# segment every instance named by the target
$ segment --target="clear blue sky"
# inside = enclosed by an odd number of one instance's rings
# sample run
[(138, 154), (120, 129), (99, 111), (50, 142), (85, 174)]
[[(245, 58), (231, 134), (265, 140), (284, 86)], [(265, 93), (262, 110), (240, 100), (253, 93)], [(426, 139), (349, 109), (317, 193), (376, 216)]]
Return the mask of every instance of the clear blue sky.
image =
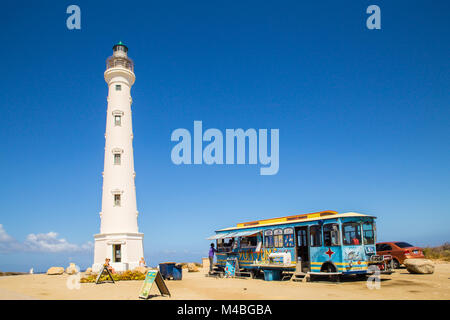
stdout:
[[(112, 52), (112, 45), (120, 40), (129, 45), (129, 55), (134, 60), (137, 79), (132, 91), (136, 181), (140, 231), (145, 233), (145, 255), (152, 265), (163, 260), (197, 261), (207, 253), (208, 243), (205, 239), (217, 229), (243, 221), (324, 210), (353, 211), (377, 215), (379, 240), (401, 240), (420, 245), (436, 245), (450, 240), (450, 147), (450, 29), (448, 1), (378, 1), (253, 1), (231, 2), (209, 1), (48, 1), (4, 2), (0, 12), (2, 49), (0, 55), (2, 63), (1, 90), (0, 225), (0, 270), (27, 270), (31, 267), (43, 271), (52, 265), (67, 265), (72, 260), (85, 268), (93, 262), (93, 252), (81, 248), (99, 232), (107, 87), (103, 77), (106, 59)], [(170, 159), (172, 131), (177, 128), (193, 129), (193, 120), (202, 120), (204, 128), (278, 128), (280, 132), (280, 171), (274, 176), (259, 176), (259, 166), (175, 166)], [(66, 29), (66, 7), (75, 3), (81, 7), (81, 31)], [(372, 4), (380, 5), (382, 30), (366, 29), (366, 8)], [(47, 252), (44, 246), (49, 242), (75, 248), (70, 252)]]

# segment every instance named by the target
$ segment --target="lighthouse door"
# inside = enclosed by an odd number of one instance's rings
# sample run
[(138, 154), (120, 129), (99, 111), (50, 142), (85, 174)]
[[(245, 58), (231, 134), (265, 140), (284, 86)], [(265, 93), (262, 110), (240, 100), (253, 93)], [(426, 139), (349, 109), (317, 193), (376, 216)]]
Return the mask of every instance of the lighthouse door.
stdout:
[(119, 244), (115, 245), (113, 245), (114, 255), (113, 254), (114, 260), (113, 262), (121, 262), (121, 245)]

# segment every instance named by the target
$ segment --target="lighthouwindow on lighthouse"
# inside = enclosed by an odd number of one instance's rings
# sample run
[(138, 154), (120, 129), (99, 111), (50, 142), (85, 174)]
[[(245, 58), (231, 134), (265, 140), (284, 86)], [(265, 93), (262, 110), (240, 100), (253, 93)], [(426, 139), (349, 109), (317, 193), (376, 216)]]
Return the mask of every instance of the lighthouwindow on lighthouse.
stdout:
[(119, 84), (117, 85), (115, 85), (116, 92), (117, 91), (121, 91), (121, 85)]
[(120, 206), (121, 204), (121, 195), (119, 194), (115, 194), (114, 197), (114, 206)]
[(121, 154), (116, 154), (118, 153), (114, 154), (114, 164), (116, 165), (120, 165), (121, 163)]
[(119, 115), (115, 115), (114, 120), (115, 126), (121, 126), (121, 116)]
[(119, 244), (115, 244), (117, 245), (113, 245), (114, 250), (113, 254), (114, 252), (114, 261), (112, 262), (121, 262), (121, 245)]

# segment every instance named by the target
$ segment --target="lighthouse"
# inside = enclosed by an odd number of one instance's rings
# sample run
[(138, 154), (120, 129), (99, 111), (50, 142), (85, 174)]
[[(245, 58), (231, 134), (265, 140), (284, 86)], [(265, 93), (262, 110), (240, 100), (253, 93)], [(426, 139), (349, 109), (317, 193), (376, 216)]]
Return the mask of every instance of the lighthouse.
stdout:
[(123, 271), (135, 268), (143, 255), (143, 233), (139, 233), (138, 226), (138, 215), (136, 199), (134, 162), (133, 155), (133, 139), (131, 106), (132, 102), (131, 93), (131, 88), (135, 82), (134, 63), (128, 56), (128, 48), (120, 41), (113, 48), (113, 55), (106, 60), (106, 70), (103, 75), (108, 87), (104, 163), (102, 197), (102, 208), (100, 214), (100, 233), (94, 236), (95, 242), (93, 271), (98, 272), (102, 267), (106, 258), (111, 259), (110, 265), (117, 271)]

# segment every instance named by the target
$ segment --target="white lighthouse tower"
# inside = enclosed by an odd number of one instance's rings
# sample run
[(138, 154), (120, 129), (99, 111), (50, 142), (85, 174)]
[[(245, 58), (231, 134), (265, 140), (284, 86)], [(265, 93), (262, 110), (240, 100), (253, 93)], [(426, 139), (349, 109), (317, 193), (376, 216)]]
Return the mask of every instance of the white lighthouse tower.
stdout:
[(107, 59), (104, 77), (109, 89), (107, 101), (108, 101), (105, 140), (105, 148), (102, 199), (102, 210), (100, 214), (101, 224), (100, 233), (95, 235), (94, 263), (92, 268), (94, 272), (99, 272), (107, 257), (111, 259), (111, 265), (117, 272), (132, 269), (139, 265), (139, 261), (143, 254), (143, 233), (139, 233), (137, 220), (138, 214), (136, 201), (134, 164), (132, 143), (133, 139), (131, 106), (132, 102), (130, 91), (135, 81), (134, 66), (133, 61), (127, 56), (128, 48), (120, 42), (113, 47), (113, 55)]

